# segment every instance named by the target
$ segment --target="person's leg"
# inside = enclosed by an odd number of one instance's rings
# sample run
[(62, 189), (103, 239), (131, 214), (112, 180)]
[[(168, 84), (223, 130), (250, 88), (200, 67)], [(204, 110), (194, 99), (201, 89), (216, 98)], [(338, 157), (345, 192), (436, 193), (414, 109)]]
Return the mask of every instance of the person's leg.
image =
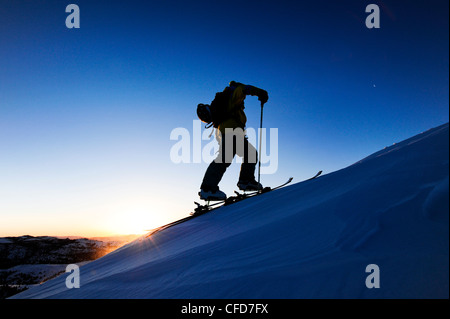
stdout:
[(240, 175), (239, 178), (239, 182), (248, 182), (255, 181), (255, 171), (257, 160), (257, 151), (255, 147), (250, 143), (246, 137), (243, 139), (244, 147), (244, 154), (237, 154), (244, 159), (241, 165)]
[[(206, 171), (201, 185), (201, 189), (208, 192), (215, 192), (219, 190), (219, 184), (227, 168), (230, 166), (232, 159), (227, 158), (231, 153), (226, 156), (226, 141), (225, 136), (219, 135), (218, 139), (219, 143), (219, 152), (216, 158), (211, 162)], [(231, 144), (231, 151), (234, 158), (234, 150)]]
[(242, 138), (243, 148), (237, 147), (237, 155), (243, 158), (239, 179), (237, 185), (241, 190), (248, 191), (254, 191), (263, 189), (262, 185), (256, 181), (255, 176), (255, 170), (257, 162), (257, 151), (255, 147), (250, 143), (246, 137)]
[(201, 189), (205, 191), (208, 191), (215, 192), (219, 190), (218, 184), (219, 184), (229, 164), (223, 163), (217, 163), (216, 161), (212, 161), (208, 167), (206, 171), (201, 185)]

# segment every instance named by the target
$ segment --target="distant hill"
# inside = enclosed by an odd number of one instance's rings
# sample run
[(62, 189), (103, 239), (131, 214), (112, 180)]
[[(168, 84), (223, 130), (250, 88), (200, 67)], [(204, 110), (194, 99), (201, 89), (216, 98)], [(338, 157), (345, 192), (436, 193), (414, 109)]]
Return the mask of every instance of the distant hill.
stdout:
[(132, 236), (91, 239), (83, 238), (70, 239), (47, 236), (33, 236), (26, 235), (18, 237), (0, 237), (0, 299), (22, 290), (25, 289), (31, 285), (35, 285), (43, 282), (65, 271), (66, 265), (74, 263), (81, 264), (97, 259), (118, 248), (136, 237)]

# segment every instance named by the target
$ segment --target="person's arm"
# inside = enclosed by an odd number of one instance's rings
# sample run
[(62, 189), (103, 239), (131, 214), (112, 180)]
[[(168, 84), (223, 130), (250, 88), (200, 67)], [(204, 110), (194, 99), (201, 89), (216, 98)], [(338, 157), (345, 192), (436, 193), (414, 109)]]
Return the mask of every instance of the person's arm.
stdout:
[(258, 100), (260, 100), (263, 104), (267, 102), (268, 100), (268, 95), (267, 91), (264, 90), (251, 85), (244, 85), (244, 84), (233, 81), (231, 82), (230, 83), (230, 87), (234, 87), (235, 88), (233, 96), (233, 104), (236, 102), (241, 102), (245, 99), (245, 95), (258, 96)]

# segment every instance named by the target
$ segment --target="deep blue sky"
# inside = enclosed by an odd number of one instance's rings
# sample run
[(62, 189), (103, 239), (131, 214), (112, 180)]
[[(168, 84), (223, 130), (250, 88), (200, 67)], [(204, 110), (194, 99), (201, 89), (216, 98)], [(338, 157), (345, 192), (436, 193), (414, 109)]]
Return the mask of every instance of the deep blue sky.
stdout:
[[(191, 131), (197, 103), (207, 103), (232, 80), (255, 85), (268, 90), (270, 98), (264, 110), (264, 127), (279, 129), (278, 173), (261, 177), (263, 184), (274, 185), (293, 175), (298, 182), (321, 169), (328, 173), (347, 166), (384, 147), (448, 121), (449, 49), (448, 1), (393, 1), (330, 0), (304, 1), (10, 1), (1, 0), (0, 6), (0, 235), (43, 234), (90, 235), (150, 228), (184, 215), (192, 209), (207, 163), (178, 165), (171, 162), (169, 153), (175, 142), (168, 139), (173, 128), (183, 127)], [(381, 7), (381, 29), (367, 29), (365, 7), (372, 2)], [(67, 29), (65, 6), (76, 3), (81, 10), (81, 29)], [(249, 127), (259, 127), (260, 106), (256, 98), (248, 97), (246, 102)], [(235, 187), (239, 165), (234, 164), (226, 174), (220, 187), (230, 195)]]

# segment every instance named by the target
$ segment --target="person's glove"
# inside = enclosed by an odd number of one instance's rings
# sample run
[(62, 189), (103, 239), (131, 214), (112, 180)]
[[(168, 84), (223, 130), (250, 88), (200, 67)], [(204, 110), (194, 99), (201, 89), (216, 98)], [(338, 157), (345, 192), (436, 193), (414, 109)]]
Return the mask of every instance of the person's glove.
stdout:
[(268, 100), (269, 96), (268, 98), (268, 92), (264, 90), (260, 89), (260, 91), (258, 93), (258, 100), (261, 101), (262, 104), (265, 104)]

